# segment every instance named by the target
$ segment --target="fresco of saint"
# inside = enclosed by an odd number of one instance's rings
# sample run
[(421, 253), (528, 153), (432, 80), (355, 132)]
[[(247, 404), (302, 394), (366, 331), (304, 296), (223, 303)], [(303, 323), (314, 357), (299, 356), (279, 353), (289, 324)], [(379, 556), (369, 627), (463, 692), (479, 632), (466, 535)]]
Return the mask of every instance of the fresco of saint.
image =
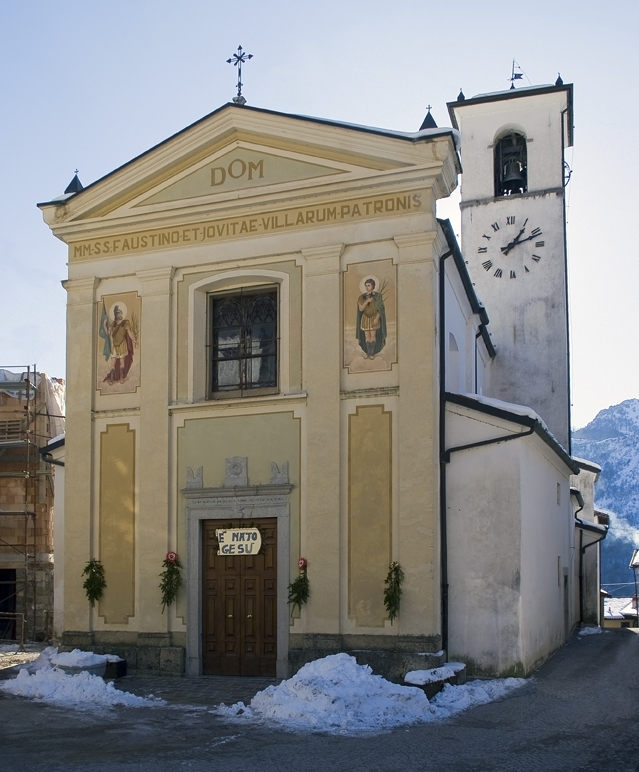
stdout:
[(382, 351), (386, 343), (387, 331), (386, 314), (383, 296), (383, 291), (376, 291), (376, 281), (370, 276), (364, 282), (365, 292), (358, 297), (357, 305), (356, 333), (360, 347), (365, 354), (367, 359), (374, 359), (377, 354)]
[(102, 353), (106, 362), (110, 360), (111, 368), (102, 381), (111, 385), (118, 383), (125, 383), (133, 363), (135, 345), (137, 337), (131, 322), (127, 317), (127, 310), (123, 303), (114, 305), (110, 316), (107, 311), (103, 300), (102, 312), (100, 321), (99, 334), (104, 341)]

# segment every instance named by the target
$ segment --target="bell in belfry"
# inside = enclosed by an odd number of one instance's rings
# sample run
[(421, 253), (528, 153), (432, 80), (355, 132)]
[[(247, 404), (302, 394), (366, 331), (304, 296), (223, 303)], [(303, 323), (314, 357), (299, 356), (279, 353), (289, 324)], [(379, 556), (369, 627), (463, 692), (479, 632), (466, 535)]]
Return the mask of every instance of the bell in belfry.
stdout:
[(508, 194), (524, 192), (526, 183), (523, 174), (521, 165), (519, 161), (514, 160), (507, 163), (505, 167), (502, 183), (502, 190), (504, 194)]

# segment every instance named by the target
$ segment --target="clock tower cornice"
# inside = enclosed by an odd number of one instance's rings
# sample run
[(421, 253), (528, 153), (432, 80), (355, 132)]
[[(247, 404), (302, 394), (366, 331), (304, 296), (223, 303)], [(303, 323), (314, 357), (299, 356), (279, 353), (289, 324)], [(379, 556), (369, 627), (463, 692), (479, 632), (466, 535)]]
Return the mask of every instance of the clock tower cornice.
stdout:
[(528, 191), (525, 193), (514, 196), (502, 197), (489, 197), (465, 200), (463, 198), (463, 191), (460, 206), (461, 209), (472, 207), (492, 205), (504, 203), (504, 205), (511, 204), (516, 201), (528, 201), (546, 196), (553, 195), (561, 197), (565, 197), (565, 189), (562, 187), (554, 187), (541, 190), (533, 191)]

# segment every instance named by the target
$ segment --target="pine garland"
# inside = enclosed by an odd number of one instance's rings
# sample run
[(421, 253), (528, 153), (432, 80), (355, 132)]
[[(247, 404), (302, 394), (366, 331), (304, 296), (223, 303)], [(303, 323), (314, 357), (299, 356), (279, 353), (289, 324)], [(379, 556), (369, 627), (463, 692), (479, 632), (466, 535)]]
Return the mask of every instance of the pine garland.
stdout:
[(82, 575), (87, 577), (83, 584), (84, 589), (91, 606), (94, 607), (96, 602), (101, 598), (106, 587), (105, 572), (104, 568), (100, 561), (93, 559), (88, 561), (82, 573)]
[(296, 606), (301, 610), (301, 606), (307, 602), (310, 594), (310, 586), (307, 571), (307, 562), (305, 558), (301, 558), (298, 562), (298, 566), (301, 572), (297, 578), (288, 587), (289, 593), (288, 602), (292, 604), (291, 613), (292, 617)]
[(164, 613), (165, 608), (173, 603), (177, 595), (179, 588), (182, 584), (182, 578), (180, 570), (182, 566), (179, 560), (177, 553), (171, 551), (167, 553), (163, 562), (164, 571), (160, 575), (161, 581), (159, 587), (162, 593), (162, 613)]
[(393, 621), (399, 614), (402, 590), (401, 586), (404, 579), (404, 574), (398, 562), (393, 561), (390, 565), (388, 574), (385, 583), (386, 587), (384, 591), (384, 603), (392, 625)]

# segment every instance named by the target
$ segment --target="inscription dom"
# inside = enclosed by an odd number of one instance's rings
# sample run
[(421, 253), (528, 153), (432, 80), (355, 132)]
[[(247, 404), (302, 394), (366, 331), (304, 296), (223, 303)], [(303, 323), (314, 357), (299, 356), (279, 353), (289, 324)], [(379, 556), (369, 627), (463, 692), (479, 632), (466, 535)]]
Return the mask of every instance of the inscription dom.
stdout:
[(227, 178), (238, 179), (246, 178), (247, 180), (260, 179), (264, 179), (264, 158), (256, 162), (251, 161), (247, 162), (240, 158), (236, 158), (229, 163), (226, 167), (221, 166), (211, 168), (211, 187), (222, 186), (226, 182)]

